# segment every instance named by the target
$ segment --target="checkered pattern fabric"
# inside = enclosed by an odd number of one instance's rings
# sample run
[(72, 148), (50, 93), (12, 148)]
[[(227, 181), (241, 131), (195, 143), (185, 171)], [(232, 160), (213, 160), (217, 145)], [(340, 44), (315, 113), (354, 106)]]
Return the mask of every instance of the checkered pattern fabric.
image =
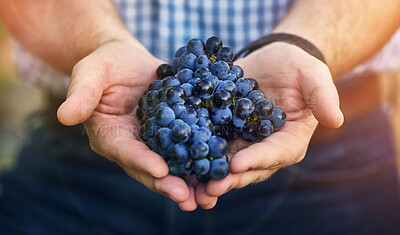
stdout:
[[(293, 0), (189, 0), (114, 0), (122, 18), (130, 30), (147, 49), (157, 57), (169, 62), (173, 57), (175, 50), (183, 45), (192, 38), (196, 37), (205, 39), (213, 35), (219, 36), (225, 44), (237, 51), (252, 41), (270, 32), (286, 13)], [(18, 68), (25, 79), (48, 89), (59, 89), (62, 85), (53, 85), (54, 81), (59, 80), (64, 84), (67, 79), (36, 58), (17, 46), (17, 56)], [(356, 68), (353, 72), (359, 73), (368, 70), (380, 71), (394, 69), (400, 67), (400, 29), (397, 33), (381, 52), (368, 62)], [(62, 77), (57, 79), (54, 77)]]

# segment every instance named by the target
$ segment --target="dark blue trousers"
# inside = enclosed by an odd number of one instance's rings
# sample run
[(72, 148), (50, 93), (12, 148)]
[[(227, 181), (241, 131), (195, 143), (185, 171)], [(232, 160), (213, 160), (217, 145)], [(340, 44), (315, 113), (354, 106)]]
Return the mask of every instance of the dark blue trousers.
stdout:
[(376, 109), (366, 117), (345, 124), (342, 136), (334, 142), (310, 147), (306, 157), (301, 163), (281, 170), (265, 182), (232, 191), (220, 198), (215, 208), (207, 211), (200, 208), (193, 212), (183, 212), (170, 200), (149, 190), (139, 183), (128, 177), (118, 166), (91, 152), (85, 137), (66, 134), (57, 129), (44, 125), (31, 131), (18, 156), (18, 162), (15, 168), (1, 176), (2, 193), (0, 197), (0, 234), (201, 234), (400, 234), (400, 202), (398, 172), (396, 166), (396, 155), (389, 121), (384, 109)]

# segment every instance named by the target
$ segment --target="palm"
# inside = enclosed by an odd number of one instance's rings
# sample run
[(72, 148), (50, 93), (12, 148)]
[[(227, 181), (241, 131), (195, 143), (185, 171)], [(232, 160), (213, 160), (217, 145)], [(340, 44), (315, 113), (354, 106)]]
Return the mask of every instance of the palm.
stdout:
[[(73, 73), (67, 101), (60, 107), (59, 117), (64, 124), (80, 123), (80, 119), (87, 120), (84, 122), (92, 149), (99, 154), (117, 163), (133, 178), (142, 183), (150, 189), (167, 196), (178, 202), (183, 209), (190, 210), (195, 208), (193, 188), (188, 186), (182, 179), (172, 176), (168, 176), (168, 167), (164, 160), (157, 154), (151, 151), (145, 144), (140, 141), (139, 132), (140, 123), (134, 112), (140, 98), (150, 82), (157, 79), (155, 72), (161, 61), (153, 57), (144, 49), (138, 48), (123, 42), (113, 42), (104, 45), (82, 60), (75, 67)], [(74, 115), (82, 117), (71, 121), (66, 118), (73, 119)]]
[(249, 184), (256, 183), (264, 180), (281, 168), (298, 162), (304, 158), (308, 144), (317, 124), (317, 119), (327, 126), (334, 127), (340, 126), (342, 119), (340, 111), (337, 107), (338, 103), (337, 93), (332, 81), (329, 71), (325, 65), (297, 47), (286, 44), (274, 43), (255, 52), (235, 63), (242, 67), (245, 72), (245, 77), (251, 77), (257, 80), (260, 90), (272, 101), (287, 114), (287, 123), (277, 132), (257, 143), (251, 143), (239, 138), (231, 142), (229, 153), (231, 172), (224, 180), (218, 181), (211, 180), (207, 185), (198, 185), (196, 199), (200, 205), (207, 205), (221, 195), (234, 188), (241, 188)]

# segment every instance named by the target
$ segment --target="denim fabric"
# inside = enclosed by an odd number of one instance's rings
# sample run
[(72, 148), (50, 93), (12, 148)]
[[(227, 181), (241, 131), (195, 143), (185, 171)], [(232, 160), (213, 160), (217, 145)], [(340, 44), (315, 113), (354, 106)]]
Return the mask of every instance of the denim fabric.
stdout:
[(220, 198), (215, 208), (208, 211), (201, 209), (191, 212), (183, 212), (170, 200), (147, 189), (139, 183), (129, 178), (118, 166), (91, 152), (87, 142), (82, 136), (70, 136), (46, 125), (31, 131), (19, 154), (19, 160), (16, 168), (0, 177), (3, 192), (0, 198), (0, 234), (200, 234), (400, 234), (400, 205), (399, 186), (394, 147), (387, 115), (383, 109), (377, 109), (365, 117), (345, 125), (342, 137), (335, 142), (310, 147), (305, 159), (297, 165), (280, 170), (267, 181), (238, 190), (232, 191)]

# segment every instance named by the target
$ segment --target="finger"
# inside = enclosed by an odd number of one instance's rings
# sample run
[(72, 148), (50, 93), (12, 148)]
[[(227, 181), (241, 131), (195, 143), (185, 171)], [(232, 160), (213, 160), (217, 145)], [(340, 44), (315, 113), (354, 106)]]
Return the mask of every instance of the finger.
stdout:
[(299, 82), (303, 95), (308, 106), (312, 111), (314, 115), (319, 122), (325, 126), (332, 128), (338, 128), (343, 124), (344, 118), (339, 106), (339, 98), (337, 90), (333, 82), (331, 75), (327, 66), (323, 64), (323, 66), (318, 66), (323, 69), (315, 69), (315, 67), (308, 69), (303, 70), (301, 75), (302, 79)]
[(285, 166), (299, 162), (304, 156), (309, 142), (317, 123), (314, 118), (311, 117), (305, 120), (293, 122), (287, 122), (280, 131), (274, 133), (270, 136), (262, 141), (249, 146), (241, 150), (234, 154), (230, 162), (230, 168), (233, 173), (245, 172), (251, 170), (261, 170)]
[(205, 188), (207, 195), (211, 198), (220, 196), (228, 192), (233, 189), (237, 189), (242, 188), (250, 184), (261, 182), (265, 180), (279, 169), (275, 169), (273, 170), (262, 170), (250, 171), (242, 173), (235, 174), (231, 173), (223, 180), (213, 180), (208, 183)]
[[(136, 180), (140, 182), (145, 186), (151, 190), (158, 193), (170, 198), (176, 202), (181, 203), (185, 205), (184, 209), (190, 209), (193, 207), (194, 197), (193, 193), (190, 194), (188, 186), (184, 180), (180, 178), (169, 175), (165, 177), (160, 179), (146, 174), (142, 172), (130, 169), (124, 168), (127, 174)], [(190, 200), (190, 195), (192, 197)]]
[(193, 211), (197, 208), (197, 204), (195, 198), (195, 191), (193, 187), (189, 187), (189, 195), (187, 199), (188, 200), (180, 201), (178, 202), (178, 206), (184, 211)]
[[(169, 171), (168, 167), (164, 159), (159, 155), (151, 150), (143, 143), (135, 139), (129, 127), (120, 126), (120, 123), (113, 123), (113, 120), (108, 120), (104, 118), (97, 117), (93, 117), (85, 123), (92, 149), (97, 153), (115, 162), (124, 167), (140, 171), (158, 178), (161, 178), (167, 176)], [(100, 125), (96, 123), (106, 123)]]
[(59, 107), (57, 114), (58, 120), (63, 124), (69, 126), (76, 125), (87, 120), (96, 108), (101, 98), (101, 96), (103, 91), (102, 68), (98, 66), (102, 63), (93, 63), (90, 57), (87, 57), (81, 61), (74, 67), (68, 92), (66, 101)]
[(206, 189), (206, 184), (200, 183), (196, 186), (195, 196), (197, 204), (203, 208), (204, 209), (212, 209), (215, 205), (217, 201), (218, 198), (215, 196), (211, 196), (207, 194)]

